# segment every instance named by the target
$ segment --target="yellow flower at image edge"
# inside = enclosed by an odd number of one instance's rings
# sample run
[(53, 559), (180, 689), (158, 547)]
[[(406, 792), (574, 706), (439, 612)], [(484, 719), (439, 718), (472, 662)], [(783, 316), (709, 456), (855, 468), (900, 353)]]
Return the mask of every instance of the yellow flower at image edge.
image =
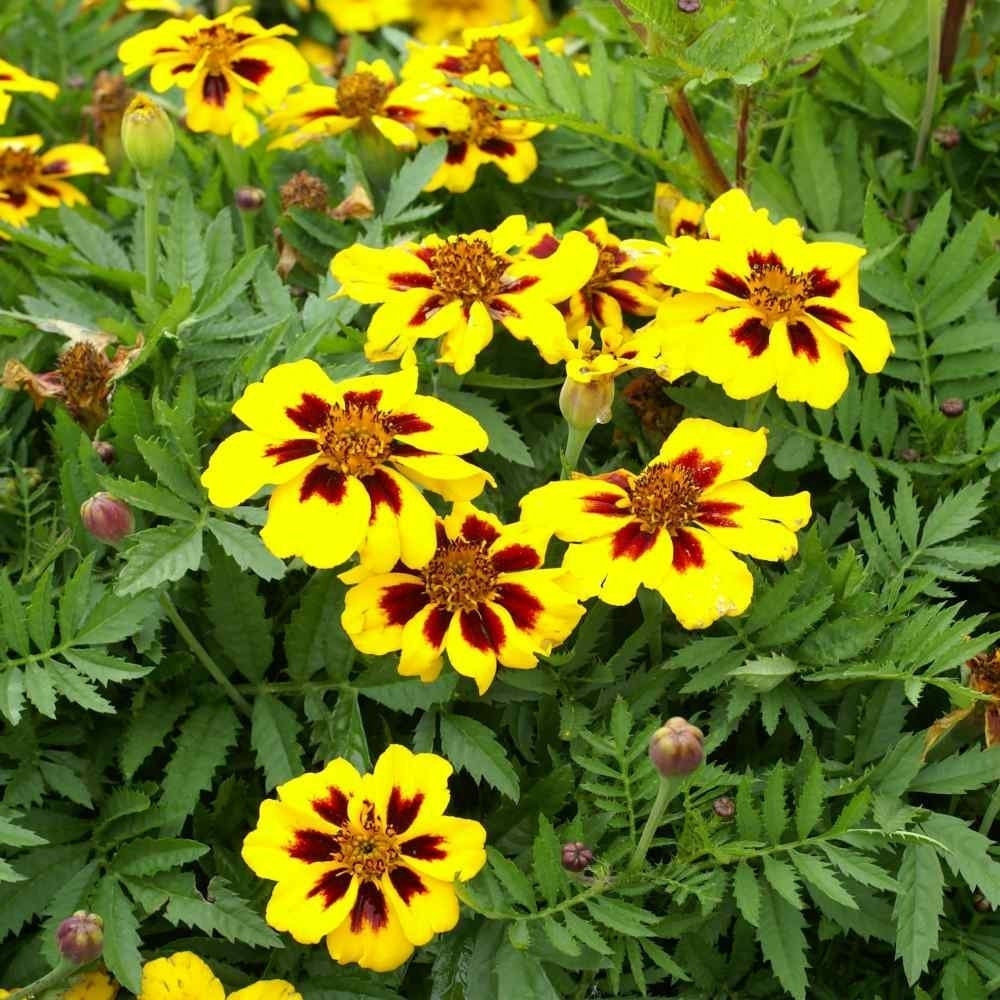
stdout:
[(488, 437), (477, 421), (437, 399), (416, 394), (418, 373), (415, 366), (387, 376), (363, 376), (334, 383), (315, 362), (304, 360), (276, 366), (259, 383), (250, 384), (232, 412), (251, 429), (237, 432), (219, 445), (202, 477), (212, 502), (221, 507), (234, 507), (266, 485), (275, 484), (261, 538), (280, 559), (297, 555), (313, 566), (327, 568), (338, 565), (360, 550), (362, 561), (376, 571), (387, 571), (400, 560), (407, 565), (424, 565), (435, 550), (435, 512), (417, 487), (425, 488), (455, 502), (477, 497), (491, 477), (458, 455), (487, 447)]
[(749, 605), (754, 587), (750, 571), (733, 553), (738, 552), (763, 560), (788, 560), (798, 549), (794, 532), (806, 524), (811, 514), (809, 493), (802, 492), (790, 497), (771, 497), (743, 480), (759, 468), (766, 452), (766, 432), (724, 427), (708, 419), (683, 420), (665, 442), (658, 456), (638, 475), (625, 470), (549, 484), (530, 492), (521, 502), (524, 523), (543, 526), (570, 545), (563, 566), (577, 582), (581, 598), (597, 595), (608, 604), (625, 605), (635, 598), (640, 585), (659, 591), (683, 628), (705, 628), (721, 617), (741, 614)]
[(278, 799), (262, 802), (258, 824), (243, 843), (243, 859), (257, 875), (277, 882), (266, 910), (267, 923), (303, 943), (316, 943), (325, 937), (330, 955), (341, 964), (355, 963), (375, 971), (390, 971), (405, 962), (416, 948), (456, 926), (460, 908), (453, 883), (470, 879), (485, 865), (485, 830), (478, 822), (445, 815), (449, 800), (447, 783), (453, 767), (435, 754), (414, 754), (400, 745), (390, 745), (379, 758), (371, 774), (360, 775), (350, 763), (338, 757), (321, 772), (305, 774), (278, 787)]
[(34, 77), (10, 63), (0, 58), (0, 125), (5, 121), (11, 103), (10, 92), (21, 92), (38, 93), (50, 100), (55, 99), (60, 89), (55, 83)]
[(282, 980), (265, 980), (227, 995), (222, 984), (203, 960), (191, 952), (178, 952), (168, 957), (157, 959), (147, 963), (143, 968), (140, 990), (137, 1000), (302, 1000), (301, 996), (292, 985)]
[(411, 0), (316, 0), (315, 7), (328, 16), (339, 34), (371, 31), (383, 25), (411, 19)]
[[(62, 987), (57, 988), (60, 1000), (114, 1000), (119, 995), (120, 987), (102, 967), (91, 971), (71, 976)], [(11, 991), (0, 989), (0, 1000), (4, 1000), (11, 995)], [(43, 996), (47, 997), (51, 995), (47, 991)], [(183, 1000), (183, 998), (172, 998), (172, 1000)]]
[(103, 154), (94, 147), (77, 143), (61, 145), (39, 155), (44, 140), (38, 134), (0, 138), (0, 220), (14, 227), (21, 228), (44, 208), (56, 207), (61, 203), (72, 205), (87, 204), (88, 200), (80, 190), (63, 179), (84, 174), (108, 174), (109, 167)]

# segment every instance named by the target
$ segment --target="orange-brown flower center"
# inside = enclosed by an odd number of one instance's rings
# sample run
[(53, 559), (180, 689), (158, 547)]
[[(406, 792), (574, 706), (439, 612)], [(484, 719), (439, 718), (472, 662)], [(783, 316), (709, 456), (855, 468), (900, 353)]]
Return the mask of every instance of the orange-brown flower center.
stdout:
[(376, 814), (373, 804), (366, 800), (363, 805), (360, 827), (353, 824), (345, 824), (336, 838), (338, 846), (330, 860), (341, 864), (359, 879), (376, 881), (399, 865), (400, 851), (393, 831), (385, 829)]
[(236, 52), (244, 38), (224, 25), (213, 25), (199, 30), (195, 35), (186, 37), (192, 56), (198, 60), (205, 57), (208, 74), (214, 74), (228, 67), (236, 56)]
[(497, 106), (489, 101), (478, 99), (473, 99), (467, 102), (470, 113), (470, 123), (466, 133), (469, 140), (474, 144), (481, 144), (498, 136), (500, 129), (500, 120), (496, 114)]
[(22, 191), (36, 179), (39, 173), (40, 163), (39, 158), (31, 151), (21, 148), (8, 148), (0, 150), (0, 188), (10, 191)]
[(812, 282), (809, 275), (787, 270), (780, 264), (763, 263), (753, 265), (747, 283), (750, 292), (749, 299), (750, 304), (763, 312), (768, 320), (772, 321), (798, 314), (812, 293)]
[(672, 534), (693, 520), (698, 507), (701, 490), (686, 469), (666, 463), (651, 466), (638, 476), (631, 488), (631, 505), (634, 516), (639, 520), (644, 531), (651, 533), (662, 529)]
[(596, 287), (607, 283), (612, 279), (613, 271), (620, 263), (622, 253), (615, 247), (605, 244), (598, 243), (598, 259), (593, 273), (587, 283), (588, 287)]
[(426, 592), (433, 602), (449, 611), (472, 610), (492, 597), (496, 587), (497, 572), (483, 542), (456, 541), (440, 548), (423, 572)]
[(394, 435), (386, 426), (385, 415), (374, 407), (349, 405), (345, 408), (337, 405), (331, 408), (322, 427), (318, 431), (319, 448), (330, 466), (345, 474), (362, 478), (372, 474), (390, 455)]
[(981, 655), (969, 661), (970, 675), (970, 686), (978, 692), (1000, 696), (1000, 650)]
[(362, 71), (344, 76), (337, 85), (337, 107), (343, 116), (353, 118), (365, 118), (370, 117), (381, 109), (392, 86), (381, 80), (375, 75), (367, 71)]
[(489, 300), (500, 291), (503, 277), (510, 263), (506, 257), (495, 253), (484, 240), (460, 236), (435, 248), (430, 260), (430, 266), (434, 277), (435, 287), (449, 299), (457, 299), (468, 305), (475, 301)]
[(461, 61), (461, 74), (473, 72), (482, 66), (487, 66), (490, 72), (504, 71), (504, 66), (501, 57), (497, 37), (476, 39), (469, 48), (468, 54)]

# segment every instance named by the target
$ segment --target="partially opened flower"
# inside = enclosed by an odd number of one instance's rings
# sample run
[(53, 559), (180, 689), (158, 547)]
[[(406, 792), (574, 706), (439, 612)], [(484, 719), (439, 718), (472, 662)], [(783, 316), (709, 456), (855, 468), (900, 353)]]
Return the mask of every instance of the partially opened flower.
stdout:
[(768, 560), (788, 560), (797, 550), (796, 533), (810, 518), (810, 497), (805, 491), (789, 497), (771, 497), (743, 480), (761, 464), (766, 450), (766, 432), (728, 428), (704, 418), (683, 420), (665, 442), (658, 456), (638, 475), (626, 470), (548, 484), (529, 493), (521, 502), (523, 521), (545, 527), (570, 544), (563, 566), (578, 581), (581, 597), (598, 595), (607, 604), (624, 605), (635, 599), (639, 585), (658, 591), (685, 629), (705, 628), (721, 617), (738, 615), (747, 609), (753, 592), (753, 577), (734, 552)]
[[(146, 963), (142, 970), (141, 985), (137, 1000), (227, 1000), (227, 995), (224, 986), (202, 959), (193, 953), (184, 951)], [(292, 985), (282, 980), (265, 980), (228, 994), (228, 1000), (303, 1000), (301, 996)]]
[(563, 300), (583, 285), (593, 270), (597, 249), (581, 234), (568, 234), (554, 254), (543, 260), (512, 250), (525, 239), (527, 224), (524, 215), (508, 217), (497, 229), (443, 238), (431, 234), (420, 243), (376, 249), (357, 244), (338, 253), (331, 263), (332, 274), (342, 284), (337, 296), (349, 296), (365, 304), (382, 303), (368, 326), (365, 349), (369, 360), (394, 360), (413, 348), (419, 339), (442, 339), (439, 361), (453, 366), (459, 374), (470, 371), (478, 354), (492, 341), (495, 320), (501, 322), (516, 338), (533, 342), (548, 363), (555, 363), (572, 353), (563, 317), (553, 303)]
[(435, 43), (459, 37), (466, 29), (500, 25), (527, 18), (533, 33), (538, 34), (544, 30), (545, 21), (536, 0), (412, 0), (412, 17), (417, 23), (416, 36), (419, 41), (426, 43)]
[(404, 747), (392, 744), (381, 754), (372, 773), (360, 775), (346, 759), (334, 759), (319, 773), (307, 773), (278, 787), (278, 799), (262, 802), (257, 828), (244, 839), (243, 858), (257, 875), (277, 882), (266, 910), (267, 923), (302, 943), (315, 943), (325, 938), (330, 955), (341, 964), (354, 963), (376, 971), (391, 971), (407, 960), (416, 947), (428, 943), (435, 934), (452, 930), (460, 917), (454, 882), (471, 879), (485, 864), (485, 830), (479, 823), (446, 815), (449, 798), (447, 782), (453, 768), (445, 759), (430, 753), (414, 754)]
[(435, 514), (419, 486), (453, 501), (477, 497), (491, 477), (458, 456), (487, 446), (487, 434), (473, 418), (434, 398), (416, 394), (418, 373), (415, 365), (386, 376), (369, 375), (333, 382), (313, 360), (303, 360), (275, 366), (260, 382), (250, 385), (232, 410), (250, 429), (233, 434), (219, 445), (202, 477), (211, 501), (221, 507), (234, 507), (268, 484), (275, 484), (261, 538), (279, 558), (298, 556), (314, 567), (335, 567), (356, 552), (375, 570), (386, 571), (401, 561), (410, 566), (425, 565), (436, 546)]
[(410, 20), (412, 16), (412, 7), (411, 0), (316, 0), (315, 7), (328, 16), (339, 33), (362, 32), (372, 31), (384, 25), (396, 22)]
[(346, 595), (342, 626), (358, 649), (376, 656), (401, 650), (399, 673), (432, 682), (440, 673), (445, 655), (455, 671), (476, 681), (480, 695), (490, 687), (499, 666), (525, 670), (537, 666), (538, 654), (546, 654), (566, 639), (583, 615), (583, 608), (561, 584), (562, 570), (543, 568), (547, 538), (537, 532), (526, 532), (519, 525), (505, 526), (495, 517), (477, 510), (470, 504), (456, 504), (451, 514), (438, 522), (436, 553), (427, 564), (410, 573), (400, 566), (388, 573), (367, 576), (354, 570), (345, 576), (349, 580), (361, 579)]
[(43, 141), (40, 134), (0, 138), (0, 220), (14, 227), (21, 228), (44, 208), (88, 203), (86, 196), (64, 178), (87, 174), (108, 174), (109, 168), (103, 153), (91, 146), (78, 143), (64, 144), (39, 154)]
[(397, 85), (392, 71), (383, 60), (371, 63), (359, 61), (352, 72), (342, 76), (335, 87), (309, 86), (290, 96), (279, 110), (269, 116), (266, 123), (270, 130), (289, 133), (271, 142), (270, 148), (297, 148), (310, 141), (356, 129), (375, 129), (400, 149), (412, 149), (418, 144), (414, 126), (419, 123), (446, 128), (460, 128), (468, 121), (466, 107), (441, 88), (414, 81)]
[(10, 93), (19, 92), (37, 93), (51, 100), (58, 96), (59, 88), (55, 83), (37, 78), (4, 60), (0, 58), (0, 124), (6, 121), (7, 116), (11, 102)]
[(238, 142), (246, 144), (255, 140), (258, 128), (254, 115), (278, 106), (291, 88), (308, 80), (309, 66), (293, 45), (278, 36), (296, 34), (287, 24), (265, 29), (257, 21), (244, 15), (251, 8), (241, 5), (212, 20), (199, 15), (189, 20), (170, 18), (156, 28), (141, 32), (121, 44), (118, 54), (127, 76), (151, 66), (150, 83), (157, 92), (164, 92), (177, 85), (185, 91), (186, 121), (191, 131), (230, 135)]
[(648, 327), (636, 333), (626, 327), (602, 329), (596, 337), (591, 327), (585, 327), (576, 334), (572, 351), (566, 362), (566, 372), (569, 379), (585, 384), (604, 379), (614, 379), (619, 375), (634, 369), (659, 369), (659, 355), (661, 339), (657, 331)]
[[(672, 242), (671, 254), (655, 274), (658, 279), (684, 292), (664, 302), (656, 318), (664, 337), (663, 355), (671, 368), (684, 365), (720, 384), (732, 398), (746, 399), (776, 387), (779, 397), (828, 409), (846, 390), (849, 374), (844, 354), (850, 350), (867, 373), (880, 372), (893, 350), (886, 321), (859, 305), (858, 267), (865, 250), (845, 243), (806, 243), (796, 222), (773, 224), (761, 212), (753, 213), (745, 194), (736, 189), (722, 196), (704, 215), (708, 239), (682, 237)], [(694, 323), (686, 321), (687, 295), (711, 296), (714, 308), (706, 318)]]
[[(641, 239), (620, 239), (608, 231), (606, 220), (599, 218), (581, 230), (599, 252), (593, 270), (586, 283), (559, 306), (566, 316), (568, 332), (572, 335), (592, 322), (601, 328), (621, 329), (626, 314), (636, 316), (653, 316), (666, 288), (653, 278), (653, 272), (666, 258), (668, 251), (663, 244)], [(558, 249), (560, 241), (554, 234), (551, 224), (546, 223), (535, 227), (529, 235), (525, 249), (529, 254), (544, 260)]]

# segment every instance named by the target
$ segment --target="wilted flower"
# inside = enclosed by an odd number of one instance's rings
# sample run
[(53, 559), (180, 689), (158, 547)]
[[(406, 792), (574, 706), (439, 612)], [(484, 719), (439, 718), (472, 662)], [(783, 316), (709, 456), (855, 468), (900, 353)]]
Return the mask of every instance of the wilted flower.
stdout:
[(988, 696), (987, 700), (976, 700), (967, 707), (953, 710), (931, 726), (926, 733), (924, 751), (925, 756), (935, 744), (959, 724), (967, 720), (982, 720), (984, 741), (987, 748), (1000, 744), (1000, 649), (977, 656), (967, 662), (968, 676), (968, 685), (971, 690)]
[(81, 110), (90, 119), (94, 143), (102, 149), (111, 167), (116, 169), (122, 158), (121, 133), (122, 119), (126, 108), (134, 97), (134, 91), (127, 86), (124, 76), (101, 69), (94, 80), (90, 104)]
[(98, 492), (84, 502), (80, 509), (81, 520), (86, 531), (99, 541), (116, 546), (134, 531), (134, 519), (130, 508), (125, 502), (106, 492)]
[(689, 723), (683, 717), (672, 717), (651, 736), (649, 747), (649, 756), (652, 763), (663, 777), (682, 777), (690, 774), (698, 768), (704, 760), (703, 735), (702, 731)]

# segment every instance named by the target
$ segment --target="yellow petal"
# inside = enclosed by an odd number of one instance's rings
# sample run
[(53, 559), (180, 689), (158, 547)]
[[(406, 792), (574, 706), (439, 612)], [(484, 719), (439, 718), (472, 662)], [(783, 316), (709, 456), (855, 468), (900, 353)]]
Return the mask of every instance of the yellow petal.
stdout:
[(355, 908), (356, 920), (346, 919), (325, 938), (331, 958), (342, 964), (356, 963), (363, 968), (378, 972), (387, 972), (396, 969), (408, 959), (414, 950), (414, 945), (408, 940), (398, 917), (385, 899), (381, 889), (373, 883), (365, 883), (366, 897), (358, 900)]
[[(317, 461), (316, 448), (312, 453), (290, 461), (282, 461), (282, 453), (274, 448), (275, 442), (265, 436), (252, 431), (240, 431), (225, 439), (214, 452), (200, 480), (208, 491), (210, 501), (217, 506), (227, 508), (237, 506), (266, 485), (282, 483), (301, 475)], [(298, 439), (306, 449), (310, 435), (298, 431)]]

